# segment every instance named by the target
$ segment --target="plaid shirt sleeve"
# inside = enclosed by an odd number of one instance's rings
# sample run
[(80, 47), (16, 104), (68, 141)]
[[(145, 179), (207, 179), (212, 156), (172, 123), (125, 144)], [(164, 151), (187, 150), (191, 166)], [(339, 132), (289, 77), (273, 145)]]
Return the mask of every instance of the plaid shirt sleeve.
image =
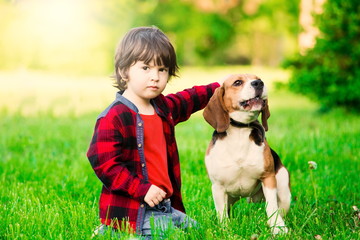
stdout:
[(191, 88), (182, 91), (175, 94), (170, 94), (166, 96), (169, 108), (172, 113), (172, 116), (174, 120), (175, 125), (180, 122), (186, 121), (191, 115), (193, 113), (204, 108), (213, 94), (216, 88), (220, 87), (219, 83), (216, 82), (211, 84), (203, 86), (195, 86)]
[(131, 121), (131, 113), (127, 112), (120, 115), (112, 112), (117, 112), (115, 111), (110, 111), (107, 115), (98, 119), (95, 128), (94, 135), (87, 154), (89, 160), (97, 176), (108, 190), (114, 192), (121, 192), (126, 195), (139, 201), (143, 201), (146, 194), (151, 185), (150, 183), (141, 178), (137, 174), (133, 174), (137, 171), (135, 161), (126, 161), (134, 151), (130, 146), (137, 139), (129, 133), (134, 126), (126, 126), (126, 128), (131, 130), (121, 132), (124, 127), (124, 123)]

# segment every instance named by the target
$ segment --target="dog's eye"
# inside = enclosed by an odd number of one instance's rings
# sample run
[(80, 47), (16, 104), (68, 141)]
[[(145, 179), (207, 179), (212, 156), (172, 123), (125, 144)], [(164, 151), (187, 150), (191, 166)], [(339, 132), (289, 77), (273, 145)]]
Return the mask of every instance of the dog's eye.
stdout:
[(233, 84), (233, 86), (238, 86), (242, 85), (243, 81), (239, 80), (236, 80)]

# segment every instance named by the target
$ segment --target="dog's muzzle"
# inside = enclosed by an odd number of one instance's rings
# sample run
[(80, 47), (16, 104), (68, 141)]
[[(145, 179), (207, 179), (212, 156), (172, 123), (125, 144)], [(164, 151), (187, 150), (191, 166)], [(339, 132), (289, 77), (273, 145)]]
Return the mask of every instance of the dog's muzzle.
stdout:
[(244, 108), (250, 108), (250, 110), (253, 106), (257, 105), (261, 105), (263, 107), (265, 104), (265, 100), (260, 98), (261, 97), (256, 97), (242, 102), (240, 102), (240, 105)]

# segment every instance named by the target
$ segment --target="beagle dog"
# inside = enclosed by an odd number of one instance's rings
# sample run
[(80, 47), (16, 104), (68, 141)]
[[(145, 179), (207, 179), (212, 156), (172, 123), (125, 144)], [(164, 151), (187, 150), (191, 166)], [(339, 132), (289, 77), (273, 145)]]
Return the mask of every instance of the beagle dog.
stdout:
[[(280, 160), (279, 156), (269, 146), (264, 135), (268, 128), (267, 120), (270, 115), (267, 97), (267, 90), (263, 82), (256, 75), (242, 74), (228, 76), (221, 87), (217, 89), (204, 110), (203, 115), (205, 119), (215, 130), (211, 141), (206, 152), (205, 161), (207, 171), (212, 184), (212, 193), (216, 209), (221, 220), (228, 216), (229, 207), (242, 197), (247, 197), (249, 202), (258, 202), (262, 200), (266, 200), (266, 210), (268, 218), (268, 222), (273, 234), (289, 232), (284, 222), (283, 217), (289, 210), (291, 198), (289, 173)], [(262, 126), (257, 119), (261, 112)]]

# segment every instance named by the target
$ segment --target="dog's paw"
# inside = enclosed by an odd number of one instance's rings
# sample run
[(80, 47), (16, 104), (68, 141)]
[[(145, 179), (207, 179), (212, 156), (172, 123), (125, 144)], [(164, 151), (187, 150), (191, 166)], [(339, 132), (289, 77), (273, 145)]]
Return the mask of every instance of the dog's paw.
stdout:
[(283, 234), (287, 234), (289, 230), (288, 229), (285, 225), (281, 226), (274, 226), (272, 229), (272, 234), (274, 235)]

